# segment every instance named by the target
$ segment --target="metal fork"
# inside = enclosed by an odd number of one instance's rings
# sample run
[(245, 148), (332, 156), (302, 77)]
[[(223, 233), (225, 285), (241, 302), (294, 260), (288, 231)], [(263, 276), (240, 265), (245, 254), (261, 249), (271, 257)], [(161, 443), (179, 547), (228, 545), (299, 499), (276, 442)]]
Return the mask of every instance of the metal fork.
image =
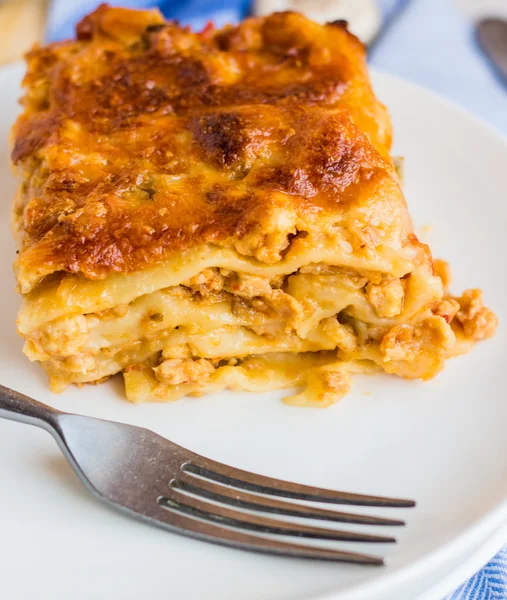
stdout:
[(340, 492), (283, 481), (233, 468), (196, 454), (144, 428), (61, 412), (6, 387), (0, 385), (0, 416), (44, 428), (52, 434), (77, 474), (92, 494), (129, 515), (180, 534), (237, 548), (287, 556), (376, 565), (384, 564), (383, 557), (344, 551), (334, 548), (281, 541), (278, 536), (294, 536), (305, 539), (369, 542), (395, 542), (395, 538), (300, 524), (294, 521), (262, 515), (267, 512), (276, 515), (364, 525), (404, 525), (402, 520), (339, 512), (289, 500), (298, 500), (336, 504), (385, 507), (414, 507), (414, 501)]

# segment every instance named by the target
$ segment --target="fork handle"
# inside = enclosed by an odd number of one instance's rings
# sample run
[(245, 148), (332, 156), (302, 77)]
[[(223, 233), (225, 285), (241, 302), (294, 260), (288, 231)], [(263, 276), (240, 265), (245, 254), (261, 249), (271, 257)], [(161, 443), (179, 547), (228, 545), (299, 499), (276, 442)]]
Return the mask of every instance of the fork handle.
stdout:
[(20, 393), (4, 386), (0, 385), (0, 417), (41, 427), (53, 433), (56, 423), (56, 418), (61, 412)]

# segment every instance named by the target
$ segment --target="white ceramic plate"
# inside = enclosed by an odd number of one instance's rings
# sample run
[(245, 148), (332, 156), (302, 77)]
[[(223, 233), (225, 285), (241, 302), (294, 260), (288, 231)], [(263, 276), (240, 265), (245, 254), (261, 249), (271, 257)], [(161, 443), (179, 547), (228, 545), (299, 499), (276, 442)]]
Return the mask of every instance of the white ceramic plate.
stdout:
[[(431, 574), (480, 545), (507, 517), (507, 404), (505, 396), (507, 225), (507, 145), (486, 127), (430, 93), (381, 73), (374, 76), (377, 92), (391, 110), (396, 130), (396, 152), (406, 156), (406, 190), (412, 215), (437, 255), (447, 258), (453, 266), (456, 291), (475, 285), (484, 289), (488, 303), (501, 318), (496, 338), (478, 346), (472, 353), (452, 361), (437, 379), (426, 383), (408, 382), (385, 376), (357, 378), (353, 394), (327, 410), (289, 408), (280, 402), (278, 392), (259, 396), (240, 393), (226, 393), (164, 405), (135, 406), (123, 401), (120, 382), (69, 390), (59, 397), (49, 393), (43, 373), (24, 358), (14, 325), (17, 301), (10, 267), (15, 250), (8, 231), (8, 210), (14, 187), (7, 165), (8, 148), (3, 143), (0, 172), (4, 201), (0, 209), (0, 277), (5, 283), (0, 301), (0, 381), (61, 409), (143, 425), (203, 454), (245, 469), (306, 483), (361, 492), (412, 497), (418, 500), (417, 508), (404, 513), (409, 526), (397, 532), (399, 544), (382, 549), (390, 560), (385, 568), (368, 568), (268, 557), (228, 549), (180, 537), (137, 523), (100, 505), (86, 493), (46, 432), (15, 423), (0, 421), (0, 555), (2, 596), (14, 600), (36, 597), (40, 600), (131, 600), (168, 596), (193, 600), (319, 600), (328, 599), (367, 600), (397, 597), (409, 585), (423, 591)], [(5, 141), (15, 115), (21, 69), (16, 67), (0, 70), (0, 134)]]

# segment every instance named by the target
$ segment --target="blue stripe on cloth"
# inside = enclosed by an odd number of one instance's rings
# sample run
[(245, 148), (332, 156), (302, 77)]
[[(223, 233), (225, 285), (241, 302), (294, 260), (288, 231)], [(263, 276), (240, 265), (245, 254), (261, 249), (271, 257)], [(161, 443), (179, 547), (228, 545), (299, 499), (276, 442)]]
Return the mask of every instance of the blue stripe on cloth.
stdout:
[(452, 594), (448, 596), (445, 600), (507, 600), (507, 547), (505, 547), (483, 568), (467, 582)]
[[(248, 16), (251, 0), (182, 0), (178, 2), (173, 0), (108, 0), (108, 4), (132, 8), (159, 8), (167, 18), (175, 19), (186, 25), (190, 25), (195, 31), (203, 28), (210, 19), (218, 28), (228, 23), (235, 23)], [(53, 0), (49, 9), (46, 31), (46, 41), (52, 41), (70, 38), (74, 36), (75, 26), (78, 21), (101, 4), (103, 0)]]

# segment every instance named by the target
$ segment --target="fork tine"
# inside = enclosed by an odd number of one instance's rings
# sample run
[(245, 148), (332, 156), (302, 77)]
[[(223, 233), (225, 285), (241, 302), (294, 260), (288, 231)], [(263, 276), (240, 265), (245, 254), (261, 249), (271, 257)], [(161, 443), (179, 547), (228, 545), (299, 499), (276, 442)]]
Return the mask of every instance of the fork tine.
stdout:
[[(384, 565), (384, 558), (377, 556), (352, 552), (348, 552), (330, 548), (320, 548), (315, 546), (292, 543), (241, 532), (209, 522), (203, 521), (180, 513), (168, 506), (162, 506), (157, 503), (158, 510), (153, 514), (145, 515), (148, 521), (155, 525), (164, 527), (174, 532), (207, 541), (240, 549), (285, 556), (369, 565)], [(134, 516), (140, 517), (139, 513), (129, 511)]]
[(348, 513), (301, 505), (271, 497), (253, 494), (219, 484), (215, 482), (186, 475), (181, 478), (170, 482), (171, 487), (182, 489), (197, 496), (202, 497), (234, 506), (275, 514), (337, 522), (359, 524), (388, 526), (400, 526), (405, 524), (403, 520)]
[(270, 534), (296, 536), (305, 538), (328, 540), (379, 543), (391, 543), (397, 541), (392, 537), (372, 535), (296, 524), (240, 511), (221, 506), (179, 493), (180, 498), (170, 497), (159, 497), (159, 504), (165, 507), (173, 508), (185, 514), (232, 527)]
[(225, 465), (200, 456), (196, 456), (181, 465), (181, 469), (185, 472), (190, 473), (228, 485), (255, 492), (295, 499), (331, 503), (363, 506), (392, 507), (402, 508), (415, 506), (415, 502), (411, 500), (356, 494), (303, 485), (255, 474)]

